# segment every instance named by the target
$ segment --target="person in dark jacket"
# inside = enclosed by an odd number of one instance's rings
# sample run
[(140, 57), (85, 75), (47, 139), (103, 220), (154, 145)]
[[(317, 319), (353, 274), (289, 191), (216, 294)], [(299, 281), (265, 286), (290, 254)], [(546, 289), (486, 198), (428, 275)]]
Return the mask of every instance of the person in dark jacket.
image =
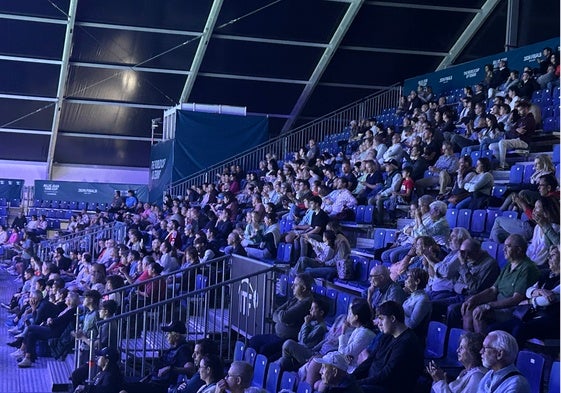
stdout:
[(397, 392), (409, 392), (413, 391), (417, 380), (423, 370), (423, 349), (416, 334), (405, 325), (405, 315), (401, 305), (393, 301), (387, 301), (376, 308), (379, 327), (383, 334), (376, 348), (364, 362), (359, 365), (353, 374), (357, 379), (364, 393)]
[(88, 385), (79, 385), (74, 392), (77, 393), (117, 393), (121, 391), (123, 384), (124, 378), (119, 367), (119, 353), (115, 348), (106, 347), (96, 352), (97, 358), (97, 365), (100, 370)]

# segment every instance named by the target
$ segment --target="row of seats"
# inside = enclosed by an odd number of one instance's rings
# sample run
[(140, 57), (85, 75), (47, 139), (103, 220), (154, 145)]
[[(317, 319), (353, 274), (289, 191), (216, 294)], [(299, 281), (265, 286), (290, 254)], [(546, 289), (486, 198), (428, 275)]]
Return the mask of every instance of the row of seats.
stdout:
[(21, 204), (21, 199), (16, 198), (12, 199), (9, 201), (4, 197), (0, 197), (0, 207), (19, 207)]
[(95, 211), (96, 209), (105, 210), (109, 207), (107, 203), (90, 202), (80, 201), (69, 201), (47, 200), (35, 199), (33, 203), (33, 207), (37, 209), (39, 208), (48, 209), (57, 209), (82, 210)]
[(249, 363), (253, 366), (254, 370), (252, 385), (259, 388), (263, 388), (269, 392), (276, 392), (284, 390), (300, 393), (312, 393), (312, 388), (304, 381), (297, 383), (297, 373), (288, 371), (282, 372), (278, 363), (270, 362), (267, 357), (261, 354), (257, 354), (253, 348), (247, 348), (243, 342), (237, 341), (235, 345), (233, 361), (245, 361)]
[(30, 217), (34, 215), (38, 217), (43, 215), (49, 219), (56, 219), (69, 220), (74, 213), (72, 210), (66, 210), (56, 209), (58, 210), (50, 209), (42, 209), (30, 208), (28, 212), (27, 216)]

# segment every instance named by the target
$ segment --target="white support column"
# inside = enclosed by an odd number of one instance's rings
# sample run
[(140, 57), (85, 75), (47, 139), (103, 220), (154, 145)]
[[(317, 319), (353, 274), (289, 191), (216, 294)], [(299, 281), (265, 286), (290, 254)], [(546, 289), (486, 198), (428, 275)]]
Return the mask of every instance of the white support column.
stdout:
[(290, 117), (285, 123), (281, 132), (286, 132), (292, 127), (296, 119), (303, 109), (310, 97), (313, 91), (317, 85), (335, 53), (339, 47), (342, 40), (359, 11), (365, 0), (352, 0), (347, 10), (324, 52), (291, 112)]
[(446, 68), (453, 63), (466, 46), (474, 36), (479, 29), (487, 19), (495, 8), (500, 2), (502, 0), (487, 0), (476, 14), (465, 30), (460, 36), (450, 50), (448, 55), (444, 58), (437, 68), (436, 71)]
[(224, 0), (214, 0), (202, 34), (199, 40), (199, 44), (191, 66), (191, 68), (186, 80), (183, 90), (180, 97), (180, 103), (184, 103), (188, 100), (196, 79), (208, 45), (212, 35), (223, 1)]
[(68, 16), (63, 52), (62, 57), (62, 62), (60, 70), (54, 114), (52, 125), (50, 142), (49, 144), (47, 160), (47, 174), (46, 178), (50, 180), (52, 179), (52, 174), (55, 150), (58, 135), (58, 131), (63, 101), (66, 93), (67, 80), (69, 68), (69, 61), (72, 49), (72, 45), (75, 21), (77, 8), (78, 0), (71, 0), (69, 5)]

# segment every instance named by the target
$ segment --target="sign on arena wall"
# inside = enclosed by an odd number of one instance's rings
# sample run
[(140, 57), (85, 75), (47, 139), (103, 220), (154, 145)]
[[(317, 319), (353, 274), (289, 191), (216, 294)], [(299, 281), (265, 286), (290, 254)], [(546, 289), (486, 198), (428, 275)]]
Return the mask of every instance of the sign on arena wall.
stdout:
[(558, 37), (530, 45), (489, 56), (465, 63), (449, 67), (442, 70), (422, 75), (405, 80), (403, 89), (405, 96), (412, 90), (417, 90), (417, 86), (431, 86), (433, 90), (436, 94), (464, 87), (468, 85), (472, 86), (482, 81), (485, 76), (484, 68), (486, 64), (492, 64), (496, 68), (498, 64), (499, 60), (506, 60), (509, 69), (521, 71), (527, 66), (534, 68), (538, 67), (537, 59), (541, 57), (543, 48), (548, 47), (555, 49), (559, 47), (560, 40)]
[(5, 198), (8, 202), (14, 199), (20, 199), (22, 195), (22, 191), (24, 183), (24, 179), (5, 179), (1, 178), (0, 181), (0, 198)]
[(148, 201), (148, 188), (146, 185), (130, 184), (104, 183), (80, 182), (55, 181), (35, 180), (34, 199), (45, 200), (70, 201), (83, 202), (105, 203), (110, 204), (114, 196), (116, 190), (121, 191), (121, 196), (126, 196), (128, 190), (134, 190), (139, 201)]

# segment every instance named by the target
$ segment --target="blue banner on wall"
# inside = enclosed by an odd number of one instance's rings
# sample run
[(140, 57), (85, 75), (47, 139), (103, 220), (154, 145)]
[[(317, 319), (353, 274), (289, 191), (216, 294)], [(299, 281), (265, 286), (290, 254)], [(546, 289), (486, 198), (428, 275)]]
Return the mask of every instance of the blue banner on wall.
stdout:
[(555, 49), (559, 47), (560, 38), (554, 38), (552, 39), (504, 52), (482, 58), (469, 62), (453, 66), (444, 69), (405, 80), (403, 91), (406, 96), (412, 90), (416, 90), (419, 85), (424, 86), (431, 86), (433, 90), (437, 95), (441, 93), (463, 87), (468, 85), (472, 86), (483, 81), (485, 74), (484, 68), (486, 64), (492, 64), (496, 69), (500, 60), (506, 60), (510, 70), (517, 70), (521, 72), (527, 66), (534, 68), (538, 67), (537, 59), (541, 57), (543, 48), (548, 47)]
[(121, 191), (121, 196), (126, 196), (128, 190), (134, 190), (139, 201), (148, 201), (148, 189), (147, 185), (129, 184), (103, 183), (79, 182), (51, 181), (37, 180), (35, 182), (34, 198), (42, 200), (72, 201), (83, 202), (110, 203), (113, 198), (115, 190)]
[(174, 140), (168, 140), (152, 146), (151, 153), (150, 175), (149, 184), (149, 198), (150, 202), (161, 203), (163, 194), (167, 187), (172, 181), (172, 175), (174, 163), (174, 153), (173, 155), (174, 144)]
[(22, 190), (24, 183), (24, 179), (0, 179), (0, 198), (5, 198), (8, 202), (14, 199), (21, 199)]
[(172, 181), (178, 181), (234, 155), (238, 154), (254, 147), (266, 141), (268, 134), (268, 118), (260, 116), (240, 116), (183, 111), (177, 111), (176, 131), (174, 149), (174, 163)]

